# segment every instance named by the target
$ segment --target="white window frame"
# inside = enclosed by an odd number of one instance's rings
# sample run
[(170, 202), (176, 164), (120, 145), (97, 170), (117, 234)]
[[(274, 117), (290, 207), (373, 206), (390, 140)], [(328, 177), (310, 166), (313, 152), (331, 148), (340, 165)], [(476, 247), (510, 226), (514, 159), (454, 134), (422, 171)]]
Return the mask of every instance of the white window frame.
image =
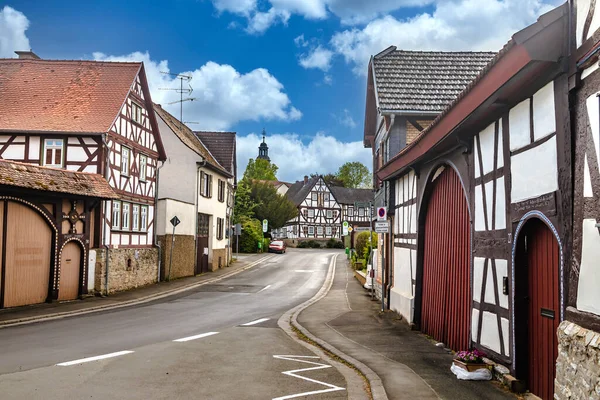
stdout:
[(354, 207), (350, 206), (347, 209), (347, 216), (354, 216)]
[(147, 232), (148, 220), (148, 206), (143, 204), (140, 208), (140, 231), (143, 232)]
[(138, 204), (132, 204), (132, 231), (139, 231), (140, 215), (140, 205)]
[(313, 209), (309, 209), (308, 212), (308, 218), (314, 218), (315, 216), (315, 210)]
[[(44, 139), (43, 164), (45, 166), (62, 168), (64, 164), (64, 145), (65, 141), (61, 138), (57, 139), (51, 138)], [(60, 164), (55, 164), (56, 152), (58, 150), (60, 150)], [(47, 150), (51, 150), (51, 159), (48, 163), (47, 154)], [(47, 144), (50, 142), (52, 144)]]
[(318, 193), (316, 192), (312, 192), (311, 196), (311, 200), (313, 201), (317, 201), (318, 197)]
[(112, 210), (112, 228), (115, 229), (120, 229), (121, 223), (121, 202), (119, 201), (113, 201)]
[(322, 226), (318, 226), (317, 229), (317, 235), (322, 236), (323, 234), (323, 228)]
[(324, 193), (324, 201), (329, 201), (330, 199), (330, 194), (328, 193)]
[(327, 226), (326, 229), (326, 235), (331, 236), (332, 234), (332, 230), (331, 226)]
[(129, 176), (130, 170), (131, 149), (125, 146), (121, 146), (121, 175), (128, 176)]
[(142, 181), (146, 181), (147, 175), (147, 156), (143, 154), (139, 154), (139, 180)]
[(326, 213), (328, 219), (334, 218), (333, 217), (333, 210), (327, 210)]
[(128, 231), (130, 230), (131, 210), (131, 203), (125, 202), (123, 202), (121, 208), (122, 212), (121, 227), (122, 230)]
[(141, 125), (142, 109), (141, 105), (140, 105), (134, 101), (132, 101), (132, 120), (137, 123)]
[(308, 235), (314, 235), (314, 226), (309, 226), (308, 229)]

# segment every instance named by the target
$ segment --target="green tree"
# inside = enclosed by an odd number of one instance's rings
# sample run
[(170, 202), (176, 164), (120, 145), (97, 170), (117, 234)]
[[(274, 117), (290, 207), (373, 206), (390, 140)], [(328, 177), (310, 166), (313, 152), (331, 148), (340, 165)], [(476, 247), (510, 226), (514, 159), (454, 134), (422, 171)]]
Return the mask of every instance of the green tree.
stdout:
[(263, 240), (262, 224), (259, 220), (251, 218), (246, 217), (242, 217), (240, 221), (242, 228), (242, 233), (239, 239), (239, 250), (244, 253), (253, 253), (257, 251), (258, 242)]
[(248, 181), (255, 180), (277, 180), (276, 176), (278, 169), (276, 165), (264, 159), (255, 159), (250, 158), (242, 179)]
[(241, 180), (238, 184), (236, 191), (234, 210), (233, 221), (235, 224), (240, 223), (244, 219), (249, 219), (254, 217), (254, 211), (257, 205), (251, 197), (251, 190), (250, 186), (247, 181)]
[(285, 196), (278, 194), (274, 186), (268, 183), (263, 183), (255, 181), (251, 183), (250, 198), (256, 205), (254, 212), (254, 216), (259, 220), (267, 219), (269, 222), (269, 229), (278, 229), (284, 226), (286, 222), (296, 217), (298, 210), (294, 203)]
[(366, 166), (359, 162), (345, 162), (339, 169), (336, 175), (338, 179), (344, 182), (344, 186), (350, 188), (372, 188), (372, 175)]

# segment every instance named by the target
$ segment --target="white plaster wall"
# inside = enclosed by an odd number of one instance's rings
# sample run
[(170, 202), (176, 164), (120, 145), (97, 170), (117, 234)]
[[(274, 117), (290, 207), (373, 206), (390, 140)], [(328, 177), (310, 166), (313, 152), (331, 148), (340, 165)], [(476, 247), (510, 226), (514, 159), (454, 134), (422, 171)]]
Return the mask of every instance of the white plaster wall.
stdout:
[(485, 231), (485, 219), (483, 199), (482, 189), (482, 185), (477, 185), (475, 188), (475, 231)]
[(397, 291), (392, 288), (390, 292), (390, 308), (411, 323), (414, 322), (414, 297)]
[[(218, 202), (218, 178), (226, 182), (226, 178), (206, 168), (200, 168), (200, 171), (202, 171), (213, 176), (212, 183), (212, 198), (207, 198), (202, 196), (198, 196), (198, 212), (200, 213), (207, 214), (212, 216), (211, 221), (211, 249), (221, 249), (225, 248), (227, 244), (227, 240), (225, 236), (227, 210), (226, 195), (224, 202)], [(217, 218), (224, 218), (224, 231), (222, 240), (216, 240), (217, 222)]]
[(473, 300), (477, 302), (481, 302), (481, 293), (483, 277), (485, 258), (476, 257), (474, 258), (473, 273)]
[(29, 158), (32, 160), (39, 160), (40, 148), (40, 137), (34, 136), (30, 136), (29, 143)]
[(577, 302), (577, 308), (580, 310), (600, 315), (600, 234), (596, 226), (597, 220), (593, 219), (585, 219), (583, 222), (583, 230), (582, 255), (579, 279)]
[(175, 216), (177, 216), (181, 222), (176, 228), (175, 233), (177, 235), (195, 235), (196, 224), (195, 211), (195, 205), (170, 199), (163, 199), (158, 201), (158, 209), (157, 234), (161, 236), (167, 234), (173, 234), (173, 227), (169, 221)]
[(69, 146), (67, 152), (68, 157), (69, 161), (79, 162), (83, 162), (87, 161), (88, 157), (86, 153), (82, 147), (77, 147)]
[(89, 291), (93, 291), (95, 287), (95, 277), (96, 255), (96, 250), (92, 250), (90, 249), (88, 253), (88, 274), (87, 279), (88, 277), (87, 287)]
[(481, 345), (486, 347), (498, 353), (502, 352), (501, 351), (500, 340), (496, 315), (490, 312), (484, 311), (482, 316), (481, 337)]
[(599, 146), (600, 138), (600, 110), (598, 97), (594, 94), (586, 99), (586, 103), (592, 134), (594, 145), (594, 147), (600, 168), (600, 150)]
[(527, 99), (520, 103), (509, 111), (509, 122), (510, 144), (510, 150), (513, 151), (528, 145), (531, 141), (530, 134), (530, 99)]
[(509, 335), (509, 323), (508, 319), (502, 318), (501, 319), (501, 324), (503, 336), (504, 347), (506, 356), (510, 356)]
[(584, 197), (588, 197), (589, 198), (593, 197), (593, 192), (589, 167), (587, 156), (588, 155), (585, 155), (584, 162), (584, 194), (583, 192)]
[(581, 79), (584, 80), (588, 77), (594, 72), (600, 68), (599, 64), (597, 62), (595, 63), (594, 63), (589, 67), (583, 70), (581, 74)]
[(554, 98), (554, 82), (552, 81), (533, 95), (533, 114), (534, 136), (534, 140), (536, 141), (549, 135), (556, 132), (555, 105)]
[(504, 308), (508, 309), (508, 295), (504, 295), (502, 290), (503, 284), (503, 277), (507, 277), (508, 275), (507, 260), (497, 259), (495, 261), (497, 277), (497, 288), (499, 296), (499, 305)]
[(24, 144), (18, 145), (20, 144), (11, 144), (4, 152), (2, 157), (7, 160), (23, 160), (25, 156), (25, 146)]
[[(493, 171), (494, 164), (495, 138), (495, 121), (479, 134), (480, 145), (481, 149), (484, 175)], [(497, 168), (501, 168), (503, 164), (502, 137), (502, 127), (500, 123), (499, 128), (499, 142), (498, 161)], [(480, 176), (478, 152), (475, 150), (475, 166), (474, 164), (476, 178)]]
[(496, 205), (495, 216), (496, 214), (495, 223), (495, 229), (497, 230), (506, 229), (506, 203), (505, 184), (504, 177), (500, 177), (502, 178), (497, 179), (496, 186)]
[(558, 184), (556, 136), (546, 142), (528, 151), (512, 157), (511, 162), (512, 184), (511, 199), (513, 203), (537, 197), (558, 190)]
[(471, 326), (471, 338), (473, 342), (477, 342), (478, 325), (479, 317), (479, 310), (477, 309), (472, 309)]
[(581, 46), (584, 40), (583, 35), (583, 30), (586, 18), (590, 8), (590, 4), (591, 0), (576, 0), (576, 39), (577, 47)]

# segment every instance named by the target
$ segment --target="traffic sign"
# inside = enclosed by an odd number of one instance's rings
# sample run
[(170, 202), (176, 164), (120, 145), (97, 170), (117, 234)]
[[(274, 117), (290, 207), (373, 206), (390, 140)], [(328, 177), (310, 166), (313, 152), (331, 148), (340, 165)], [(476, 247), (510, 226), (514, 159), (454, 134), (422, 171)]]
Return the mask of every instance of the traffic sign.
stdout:
[(177, 216), (174, 216), (170, 221), (170, 222), (173, 226), (174, 227), (175, 227), (180, 224), (181, 221), (179, 220)]
[(353, 231), (353, 228), (352, 227), (348, 227), (347, 230), (349, 233)]
[(235, 223), (235, 235), (240, 236), (242, 232), (242, 228), (241, 223), (237, 223), (236, 225)]
[(386, 207), (378, 207), (377, 210), (377, 220), (380, 221), (385, 221), (387, 216), (387, 211)]
[(356, 232), (363, 232), (368, 231), (371, 229), (368, 227), (357, 227), (353, 230)]
[(265, 219), (262, 221), (263, 227), (262, 225), (263, 233), (266, 233), (268, 230), (268, 223), (267, 219)]
[(378, 233), (389, 233), (390, 227), (389, 221), (384, 221), (386, 222), (375, 222), (375, 232)]
[(342, 226), (342, 236), (346, 236), (348, 235), (348, 231), (349, 225), (347, 221), (343, 221)]

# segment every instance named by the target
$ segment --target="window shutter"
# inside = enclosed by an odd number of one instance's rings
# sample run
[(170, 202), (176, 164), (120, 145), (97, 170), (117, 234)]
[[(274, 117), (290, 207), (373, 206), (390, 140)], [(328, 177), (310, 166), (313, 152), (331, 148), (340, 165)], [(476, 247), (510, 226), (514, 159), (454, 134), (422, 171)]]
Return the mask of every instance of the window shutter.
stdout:
[(212, 175), (207, 176), (209, 177), (209, 182), (208, 197), (212, 197), (212, 185), (213, 187)]

